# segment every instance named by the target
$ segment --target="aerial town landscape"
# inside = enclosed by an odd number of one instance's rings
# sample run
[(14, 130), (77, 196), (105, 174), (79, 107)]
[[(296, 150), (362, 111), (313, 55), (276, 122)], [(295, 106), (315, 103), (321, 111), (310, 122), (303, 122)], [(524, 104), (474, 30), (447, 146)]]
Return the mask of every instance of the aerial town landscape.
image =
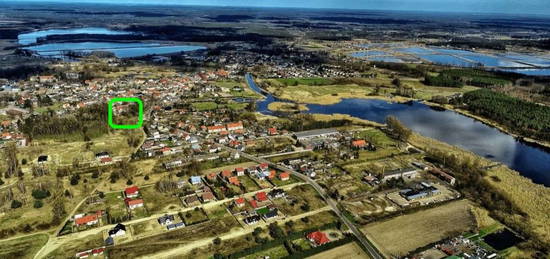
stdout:
[(437, 10), (377, 8), (343, 0), (339, 9), (325, 3), (335, 1), (304, 1), (305, 5), (243, 5), (241, 0), (226, 4), (170, 4), (152, 0), (135, 4), (130, 1), (13, 1), (0, 1), (0, 258), (311, 258), (315, 259), (372, 258), (550, 258), (550, 15), (550, 4), (540, 0), (526, 1), (533, 8), (519, 10), (494, 0), (494, 6), (478, 10)]

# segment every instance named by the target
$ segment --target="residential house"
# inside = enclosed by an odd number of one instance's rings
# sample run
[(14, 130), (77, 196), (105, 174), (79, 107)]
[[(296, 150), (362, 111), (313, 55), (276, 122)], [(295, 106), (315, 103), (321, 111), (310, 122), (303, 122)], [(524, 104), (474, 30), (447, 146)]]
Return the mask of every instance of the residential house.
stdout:
[(228, 131), (243, 130), (244, 128), (243, 124), (242, 122), (239, 122), (235, 123), (230, 123), (226, 125)]
[(167, 228), (167, 230), (171, 230), (180, 228), (185, 226), (185, 223), (183, 222), (178, 222), (180, 223), (171, 224), (166, 226)]
[(323, 245), (330, 242), (329, 238), (327, 237), (326, 233), (319, 231), (309, 233), (306, 237), (314, 246), (318, 246)]
[(280, 189), (273, 189), (273, 190), (269, 192), (269, 197), (272, 199), (278, 198), (282, 198), (286, 196), (286, 192), (284, 190)]
[(259, 202), (264, 202), (268, 200), (268, 197), (266, 193), (262, 191), (263, 192), (259, 192), (255, 194), (255, 200), (257, 200)]
[(235, 176), (231, 177), (228, 180), (229, 183), (237, 186), (240, 186), (240, 182), (238, 178)]
[(208, 134), (209, 133), (218, 133), (224, 131), (226, 129), (225, 126), (219, 125), (215, 126), (211, 126), (207, 127)]
[(172, 224), (174, 221), (175, 220), (174, 215), (164, 215), (157, 220), (160, 225), (164, 226)]
[(278, 209), (276, 208), (271, 209), (269, 212), (268, 212), (262, 215), (262, 217), (264, 220), (273, 219), (271, 218), (276, 218), (278, 215)]
[(141, 199), (137, 199), (133, 200), (128, 198), (126, 199), (126, 203), (128, 207), (128, 208), (132, 210), (136, 208), (143, 207), (144, 205), (144, 201)]
[(199, 176), (191, 176), (190, 180), (191, 184), (196, 185), (198, 185), (202, 183), (201, 177)]
[(203, 203), (211, 201), (215, 199), (215, 198), (212, 192), (203, 192), (201, 196), (202, 201)]
[(126, 228), (124, 224), (118, 223), (113, 229), (109, 230), (108, 234), (109, 234), (110, 237), (114, 237), (121, 236), (125, 235), (126, 231)]
[(94, 225), (98, 223), (98, 215), (96, 214), (92, 214), (94, 215), (89, 215), (81, 217), (75, 218), (75, 220), (74, 221), (77, 226), (85, 225), (89, 226)]
[(272, 127), (273, 128), (269, 128), (268, 131), (268, 135), (273, 136), (273, 135), (277, 135), (278, 133), (276, 128)]
[(279, 179), (282, 181), (286, 181), (290, 179), (290, 174), (287, 172), (283, 172), (279, 174)]
[(126, 197), (129, 198), (134, 198), (138, 196), (139, 194), (139, 188), (137, 186), (134, 186), (126, 188), (124, 192)]
[(261, 217), (257, 215), (253, 215), (248, 217), (243, 220), (245, 224), (250, 225), (252, 225), (258, 223), (261, 219)]
[(367, 142), (366, 141), (361, 139), (362, 140), (353, 140), (351, 143), (352, 148), (357, 149), (362, 149), (366, 147), (367, 146)]
[(244, 176), (245, 172), (244, 168), (236, 168), (235, 171), (236, 175), (239, 176)]
[(186, 206), (192, 206), (199, 205), (200, 203), (199, 198), (195, 195), (191, 195), (189, 196), (188, 196), (184, 199), (186, 204), (188, 205)]
[(244, 207), (245, 205), (246, 199), (244, 197), (240, 197), (234, 200), (234, 204), (238, 207)]

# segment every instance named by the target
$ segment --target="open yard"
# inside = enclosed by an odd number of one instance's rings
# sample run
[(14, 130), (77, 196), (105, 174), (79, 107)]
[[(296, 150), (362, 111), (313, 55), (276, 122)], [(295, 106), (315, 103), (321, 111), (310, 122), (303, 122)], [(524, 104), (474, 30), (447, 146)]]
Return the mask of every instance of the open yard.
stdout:
[(312, 186), (308, 185), (300, 185), (293, 188), (287, 192), (287, 199), (278, 199), (274, 201), (277, 207), (280, 208), (283, 213), (287, 215), (292, 216), (324, 207), (326, 205), (319, 195)]
[(462, 233), (475, 227), (475, 220), (471, 212), (471, 206), (467, 200), (460, 200), (437, 207), (397, 217), (367, 225), (362, 230), (368, 237), (372, 238), (373, 242), (377, 245), (386, 256), (395, 255), (402, 256), (415, 249), (440, 240), (454, 233)]
[(140, 189), (141, 195), (145, 202), (147, 209), (150, 214), (165, 213), (169, 211), (173, 211), (174, 209), (181, 208), (181, 203), (178, 197), (174, 196), (170, 193), (162, 193), (157, 191), (154, 186), (151, 186)]
[(366, 259), (370, 258), (361, 248), (356, 242), (352, 242), (323, 252), (307, 258), (312, 259)]

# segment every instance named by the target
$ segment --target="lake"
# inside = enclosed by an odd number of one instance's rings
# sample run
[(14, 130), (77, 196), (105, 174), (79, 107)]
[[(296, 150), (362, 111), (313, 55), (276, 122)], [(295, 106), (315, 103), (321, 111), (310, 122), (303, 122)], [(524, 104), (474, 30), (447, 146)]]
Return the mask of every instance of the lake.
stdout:
[[(34, 51), (40, 56), (56, 58), (64, 58), (65, 52), (72, 51), (87, 53), (94, 51), (107, 51), (113, 53), (116, 57), (121, 58), (139, 57), (149, 55), (159, 55), (166, 54), (199, 50), (207, 48), (202, 46), (184, 45), (164, 45), (157, 43), (148, 43), (134, 42), (130, 43), (118, 42), (95, 42), (76, 42), (48, 43), (24, 47), (26, 49)], [(52, 35), (85, 34), (103, 34), (107, 35), (118, 34), (130, 34), (133, 32), (120, 31), (116, 31), (104, 28), (88, 27), (84, 28), (62, 29), (55, 29), (32, 32), (18, 35), (19, 44), (26, 45), (36, 43), (37, 38)]]
[[(405, 104), (372, 99), (345, 99), (336, 104), (329, 105), (307, 104), (309, 110), (305, 113), (334, 114), (346, 114), (363, 119), (383, 123), (388, 115), (395, 116), (414, 131), (420, 134), (473, 152), (479, 155), (504, 164), (519, 172), (524, 176), (531, 179), (536, 183), (550, 186), (550, 151), (542, 149), (518, 140), (511, 136), (474, 119), (449, 110), (434, 109), (429, 106), (419, 102), (412, 102)], [(267, 98), (258, 102), (257, 109), (260, 113), (273, 114), (267, 108), (268, 104), (276, 99), (272, 96), (264, 93)], [(246, 79), (251, 88), (256, 91), (261, 91), (249, 74)]]
[(96, 34), (117, 35), (132, 34), (132, 32), (111, 30), (106, 28), (94, 27), (86, 27), (82, 28), (57, 29), (42, 30), (40, 31), (35, 31), (18, 35), (18, 43), (22, 45), (27, 45), (36, 43), (38, 38), (43, 37), (50, 35), (59, 35), (82, 34)]
[(493, 55), (471, 51), (437, 47), (421, 47), (417, 46), (407, 47), (401, 47), (397, 44), (370, 44), (360, 45), (360, 47), (367, 48), (373, 48), (377, 49), (352, 53), (351, 56), (361, 58), (367, 57), (365, 53), (394, 53), (400, 57), (386, 55), (382, 56), (369, 54), (367, 59), (373, 61), (379, 61), (399, 63), (408, 62), (400, 53), (409, 57), (420, 58), (428, 62), (443, 65), (462, 67), (474, 67), (481, 66), (500, 69), (499, 70), (514, 72), (522, 74), (548, 76), (550, 75), (550, 57), (515, 53), (504, 53)]

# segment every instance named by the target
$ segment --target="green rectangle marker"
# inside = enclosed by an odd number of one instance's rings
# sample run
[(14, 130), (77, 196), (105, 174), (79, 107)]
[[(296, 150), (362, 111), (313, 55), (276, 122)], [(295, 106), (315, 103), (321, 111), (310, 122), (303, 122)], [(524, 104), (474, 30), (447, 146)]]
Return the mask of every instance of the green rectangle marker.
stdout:
[[(140, 98), (132, 97), (125, 97), (121, 98), (115, 98), (111, 99), (108, 103), (108, 123), (112, 129), (134, 129), (141, 128), (143, 124), (143, 103)], [(123, 125), (115, 124), (113, 121), (113, 107), (116, 102), (132, 102), (137, 103), (139, 107), (138, 122), (137, 124), (127, 125)]]

